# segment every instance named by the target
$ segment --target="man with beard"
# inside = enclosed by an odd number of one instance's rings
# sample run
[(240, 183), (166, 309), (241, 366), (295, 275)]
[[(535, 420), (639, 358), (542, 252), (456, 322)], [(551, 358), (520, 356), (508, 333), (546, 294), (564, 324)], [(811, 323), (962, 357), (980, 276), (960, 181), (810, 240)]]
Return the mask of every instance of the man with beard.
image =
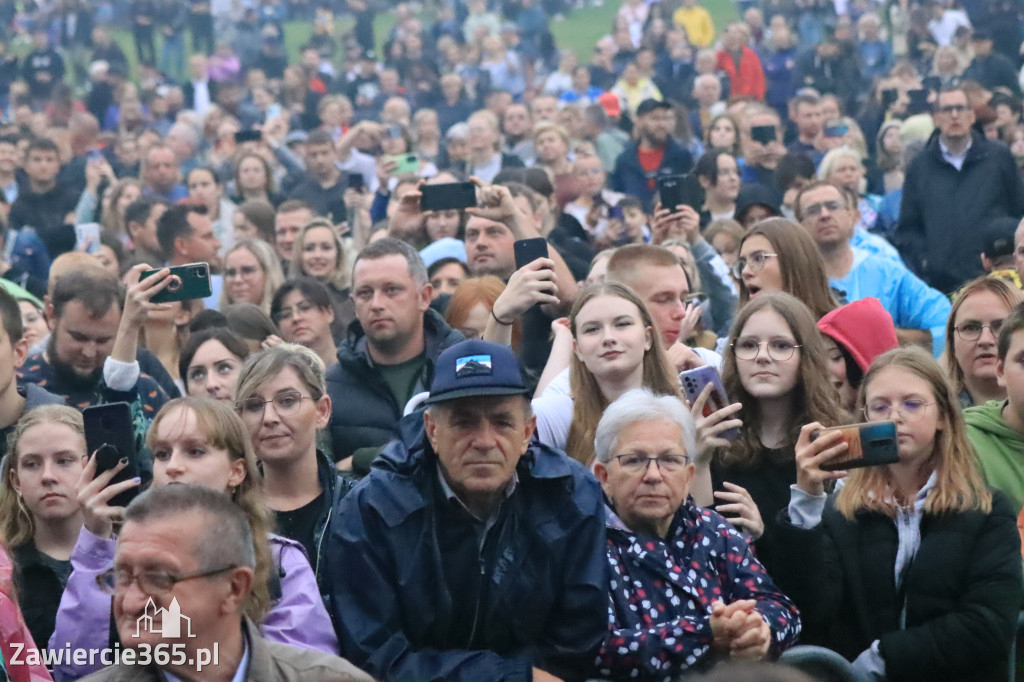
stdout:
[(693, 155), (678, 141), (671, 136), (677, 124), (674, 111), (669, 103), (648, 98), (640, 104), (636, 113), (636, 129), (639, 141), (630, 143), (618, 158), (612, 176), (612, 188), (616, 191), (635, 197), (643, 202), (649, 212), (654, 202), (657, 176), (685, 174), (693, 167)]
[[(80, 410), (90, 406), (124, 401), (131, 405), (137, 445), (143, 442), (153, 416), (168, 399), (167, 393), (149, 375), (139, 373), (137, 363), (120, 363), (134, 369), (136, 379), (123, 390), (115, 390), (111, 385), (124, 386), (124, 367), (105, 367), (108, 358), (117, 350), (115, 342), (138, 334), (138, 312), (140, 305), (138, 297), (131, 295), (122, 321), (122, 292), (119, 282), (108, 274), (92, 269), (67, 273), (58, 280), (48, 303), (46, 313), (51, 332), (46, 351), (28, 356), (19, 376), (22, 382), (34, 384), (62, 397), (68, 405)], [(167, 276), (159, 274), (146, 292), (144, 305), (150, 306), (148, 298)], [(126, 347), (131, 352), (124, 357), (135, 358), (135, 347)], [(135, 294), (137, 284), (129, 294)]]
[(338, 364), (328, 368), (327, 389), (332, 405), (330, 428), (333, 444), (333, 455), (343, 468), (365, 475), (381, 447), (399, 435), (399, 421), (409, 400), (429, 387), (434, 373), (434, 360), (447, 348), (462, 339), (462, 335), (448, 326), (441, 315), (430, 308), (432, 290), (424, 263), (415, 249), (405, 242), (392, 238), (384, 238), (367, 246), (359, 253), (353, 269), (352, 294), (357, 319), (350, 327), (348, 339), (338, 349)]

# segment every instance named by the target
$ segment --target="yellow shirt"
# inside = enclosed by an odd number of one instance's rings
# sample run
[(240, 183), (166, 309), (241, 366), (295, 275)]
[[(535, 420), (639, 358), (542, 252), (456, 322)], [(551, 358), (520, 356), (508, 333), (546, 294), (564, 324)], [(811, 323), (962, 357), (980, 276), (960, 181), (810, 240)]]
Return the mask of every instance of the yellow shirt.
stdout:
[(675, 24), (685, 29), (692, 44), (698, 47), (706, 47), (712, 44), (715, 35), (713, 22), (710, 14), (704, 7), (696, 6), (691, 8), (681, 7), (673, 13), (673, 20)]

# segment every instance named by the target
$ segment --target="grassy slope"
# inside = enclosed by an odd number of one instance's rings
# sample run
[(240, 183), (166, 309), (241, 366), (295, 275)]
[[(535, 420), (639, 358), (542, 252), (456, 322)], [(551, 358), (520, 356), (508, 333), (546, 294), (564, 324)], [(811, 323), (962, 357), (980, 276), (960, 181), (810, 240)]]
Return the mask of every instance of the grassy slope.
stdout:
[[(604, 5), (597, 7), (588, 7), (571, 13), (562, 21), (551, 23), (557, 45), (574, 50), (582, 61), (586, 61), (598, 39), (609, 32), (615, 13), (621, 3), (617, 0), (604, 0)], [(286, 27), (286, 42), (291, 61), (297, 60), (298, 49), (309, 37), (311, 28), (308, 22), (290, 22)], [(737, 14), (732, 0), (705, 0), (704, 4), (712, 14), (717, 31), (721, 31), (727, 22), (736, 18)], [(133, 71), (135, 63), (135, 49), (130, 33), (126, 31), (115, 31), (115, 38), (128, 56)], [(378, 46), (382, 45), (393, 22), (391, 13), (379, 15), (376, 25)], [(349, 22), (339, 19), (337, 26), (339, 33), (348, 29)]]

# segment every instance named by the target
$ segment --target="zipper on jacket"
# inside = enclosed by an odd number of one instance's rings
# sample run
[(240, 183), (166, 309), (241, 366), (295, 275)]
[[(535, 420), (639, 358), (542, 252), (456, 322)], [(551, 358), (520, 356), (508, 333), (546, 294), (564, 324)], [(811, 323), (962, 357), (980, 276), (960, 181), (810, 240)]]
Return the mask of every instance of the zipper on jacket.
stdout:
[(468, 643), (466, 648), (472, 648), (473, 643), (478, 626), (480, 614), (481, 599), (485, 582), (485, 564), (481, 546), (481, 550), (478, 554), (478, 563), (480, 571), (480, 580), (478, 586), (474, 611), (473, 623)]

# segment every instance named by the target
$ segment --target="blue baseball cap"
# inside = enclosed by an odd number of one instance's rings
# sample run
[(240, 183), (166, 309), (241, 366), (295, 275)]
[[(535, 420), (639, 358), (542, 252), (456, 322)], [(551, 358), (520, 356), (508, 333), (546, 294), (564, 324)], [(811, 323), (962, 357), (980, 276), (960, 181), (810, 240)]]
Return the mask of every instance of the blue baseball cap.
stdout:
[(466, 340), (449, 347), (436, 360), (434, 366), (434, 377), (426, 404), (432, 404), (464, 397), (489, 396), (524, 395), (530, 392), (524, 380), (516, 355), (508, 347), (480, 340)]

